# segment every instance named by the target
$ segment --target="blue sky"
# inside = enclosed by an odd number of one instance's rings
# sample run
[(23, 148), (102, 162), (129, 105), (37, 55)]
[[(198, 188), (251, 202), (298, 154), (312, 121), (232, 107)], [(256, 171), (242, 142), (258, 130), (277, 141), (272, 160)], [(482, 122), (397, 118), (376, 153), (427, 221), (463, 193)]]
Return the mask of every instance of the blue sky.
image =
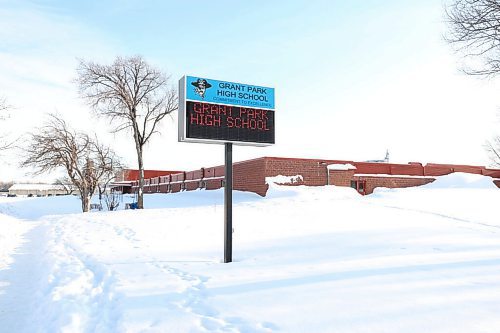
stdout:
[[(29, 131), (42, 123), (46, 112), (59, 112), (76, 128), (96, 131), (110, 142), (131, 167), (135, 167), (134, 145), (126, 134), (110, 135), (105, 121), (95, 119), (77, 95), (74, 81), (77, 58), (109, 63), (117, 56), (141, 55), (151, 63), (171, 74), (172, 84), (185, 74), (272, 87), (276, 89), (276, 146), (263, 148), (236, 147), (235, 160), (264, 156), (283, 156), (361, 160), (382, 158), (388, 148), (394, 162), (420, 161), (425, 162), (488, 164), (482, 145), (499, 128), (496, 115), (499, 103), (498, 83), (465, 76), (458, 71), (461, 59), (443, 39), (446, 29), (443, 12), (444, 3), (436, 0), (378, 1), (125, 1), (0, 1), (0, 92), (14, 107), (9, 126), (18, 132)], [(146, 167), (160, 169), (191, 169), (223, 163), (223, 147), (215, 145), (177, 143), (176, 114), (163, 125), (163, 134), (154, 138), (146, 151)], [(11, 152), (12, 157), (5, 159), (0, 179), (23, 177), (14, 162), (18, 156)]]

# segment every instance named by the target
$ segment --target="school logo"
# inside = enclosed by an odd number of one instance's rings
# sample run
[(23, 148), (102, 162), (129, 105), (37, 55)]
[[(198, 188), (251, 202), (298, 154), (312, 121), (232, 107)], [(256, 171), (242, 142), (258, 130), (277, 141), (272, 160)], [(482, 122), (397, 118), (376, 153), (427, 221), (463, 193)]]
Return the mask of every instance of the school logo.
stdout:
[(206, 91), (206, 89), (210, 88), (213, 86), (211, 84), (207, 82), (207, 80), (200, 78), (199, 78), (195, 81), (191, 82), (191, 86), (192, 84), (194, 87), (194, 92), (198, 95), (203, 99), (204, 99)]

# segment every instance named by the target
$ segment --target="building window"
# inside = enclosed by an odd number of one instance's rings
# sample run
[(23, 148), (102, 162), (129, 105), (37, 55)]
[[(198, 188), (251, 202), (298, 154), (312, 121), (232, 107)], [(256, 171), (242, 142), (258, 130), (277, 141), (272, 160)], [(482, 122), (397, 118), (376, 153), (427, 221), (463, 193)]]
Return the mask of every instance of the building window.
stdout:
[(365, 187), (364, 189), (365, 185), (365, 182), (363, 181), (359, 181), (358, 184), (358, 192), (363, 193), (364, 193)]

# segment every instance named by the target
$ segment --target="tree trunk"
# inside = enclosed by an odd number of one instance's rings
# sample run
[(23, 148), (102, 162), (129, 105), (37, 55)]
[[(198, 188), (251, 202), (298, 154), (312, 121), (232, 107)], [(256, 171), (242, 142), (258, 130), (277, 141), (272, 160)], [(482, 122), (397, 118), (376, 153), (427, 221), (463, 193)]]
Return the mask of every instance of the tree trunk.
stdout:
[(98, 184), (99, 200), (99, 204), (101, 208), (102, 206), (102, 201), (103, 193), (105, 192), (106, 188), (106, 187), (105, 185), (102, 189)]
[(139, 175), (139, 179), (138, 198), (138, 202), (137, 200), (138, 205), (137, 208), (139, 209), (143, 209), (144, 207), (144, 202), (143, 198), (144, 194), (144, 168), (143, 164), (142, 147), (138, 150), (138, 157)]
[(81, 193), (81, 197), (82, 211), (85, 212), (89, 212), (90, 210), (90, 197), (87, 192), (88, 191), (84, 191)]
[[(138, 162), (139, 176), (139, 183), (137, 197), (137, 208), (140, 209), (144, 208), (143, 196), (144, 192), (144, 177), (143, 154), (143, 144), (140, 135), (140, 133), (137, 122), (137, 119), (134, 118), (133, 123), (134, 138), (135, 142)], [(136, 115), (136, 109), (132, 110), (132, 114)]]

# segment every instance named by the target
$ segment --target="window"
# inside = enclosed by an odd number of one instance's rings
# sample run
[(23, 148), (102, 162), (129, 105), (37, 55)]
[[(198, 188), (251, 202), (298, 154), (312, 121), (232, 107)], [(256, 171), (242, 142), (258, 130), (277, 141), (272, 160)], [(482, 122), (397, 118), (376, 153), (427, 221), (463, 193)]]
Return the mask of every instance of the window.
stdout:
[(365, 182), (363, 181), (359, 181), (358, 184), (358, 192), (363, 193), (364, 193)]

